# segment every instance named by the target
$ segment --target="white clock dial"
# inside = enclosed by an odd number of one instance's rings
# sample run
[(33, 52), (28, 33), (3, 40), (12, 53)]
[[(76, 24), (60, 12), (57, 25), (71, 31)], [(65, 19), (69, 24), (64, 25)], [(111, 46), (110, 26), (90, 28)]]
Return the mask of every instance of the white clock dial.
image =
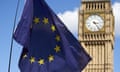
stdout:
[(104, 27), (104, 22), (102, 18), (103, 17), (101, 17), (97, 15), (92, 15), (88, 17), (86, 21), (86, 28), (87, 26), (88, 30), (93, 31), (100, 31), (98, 30), (102, 29), (103, 25)]

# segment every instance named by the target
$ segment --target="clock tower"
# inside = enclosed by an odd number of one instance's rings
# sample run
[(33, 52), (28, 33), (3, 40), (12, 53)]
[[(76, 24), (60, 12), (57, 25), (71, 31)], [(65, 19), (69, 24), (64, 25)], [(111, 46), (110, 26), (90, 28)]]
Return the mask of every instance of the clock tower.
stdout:
[(81, 7), (79, 11), (79, 17), (78, 22), (79, 20), (78, 29), (78, 34), (79, 40), (81, 44), (92, 58), (92, 59), (83, 71), (84, 72), (113, 72), (113, 58), (114, 42), (114, 18), (112, 9), (111, 2), (110, 0), (81, 0)]

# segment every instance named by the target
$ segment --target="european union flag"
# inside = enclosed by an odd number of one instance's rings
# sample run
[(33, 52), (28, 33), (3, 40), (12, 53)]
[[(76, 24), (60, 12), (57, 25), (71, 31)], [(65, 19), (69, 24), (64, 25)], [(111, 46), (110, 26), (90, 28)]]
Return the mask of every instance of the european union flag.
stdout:
[(65, 26), (60, 20), (57, 16), (49, 7), (45, 2), (44, 0), (26, 0), (26, 2), (22, 16), (17, 28), (14, 34), (14, 39), (23, 46), (23, 49), (19, 63), (19, 67), (21, 72), (79, 72), (87, 65), (91, 58), (89, 56), (85, 51), (77, 40), (69, 31)]

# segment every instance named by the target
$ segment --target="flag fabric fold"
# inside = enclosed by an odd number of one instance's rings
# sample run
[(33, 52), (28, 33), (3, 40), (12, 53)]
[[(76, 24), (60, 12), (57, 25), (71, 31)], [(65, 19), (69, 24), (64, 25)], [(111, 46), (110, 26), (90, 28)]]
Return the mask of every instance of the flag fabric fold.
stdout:
[(52, 11), (46, 3), (45, 0), (26, 0), (26, 2), (22, 16), (17, 28), (14, 34), (14, 38), (17, 42), (23, 46), (23, 50), (21, 55), (19, 63), (19, 67), (21, 72), (78, 72), (82, 71), (91, 59), (90, 57), (85, 51), (78, 41), (66, 27), (53, 11)]

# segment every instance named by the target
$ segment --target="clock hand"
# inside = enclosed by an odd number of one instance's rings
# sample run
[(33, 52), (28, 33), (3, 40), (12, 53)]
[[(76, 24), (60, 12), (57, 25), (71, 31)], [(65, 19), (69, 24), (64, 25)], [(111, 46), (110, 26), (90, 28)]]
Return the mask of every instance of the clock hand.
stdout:
[(99, 29), (100, 29), (98, 25), (97, 26), (98, 23), (94, 21), (93, 20), (93, 24), (95, 24), (98, 30)]
[(93, 24), (96, 24), (95, 20), (94, 22), (93, 20)]
[(96, 24), (95, 24), (98, 29), (99, 30), (100, 30), (99, 26)]
[(93, 21), (94, 24), (99, 24), (97, 22)]

